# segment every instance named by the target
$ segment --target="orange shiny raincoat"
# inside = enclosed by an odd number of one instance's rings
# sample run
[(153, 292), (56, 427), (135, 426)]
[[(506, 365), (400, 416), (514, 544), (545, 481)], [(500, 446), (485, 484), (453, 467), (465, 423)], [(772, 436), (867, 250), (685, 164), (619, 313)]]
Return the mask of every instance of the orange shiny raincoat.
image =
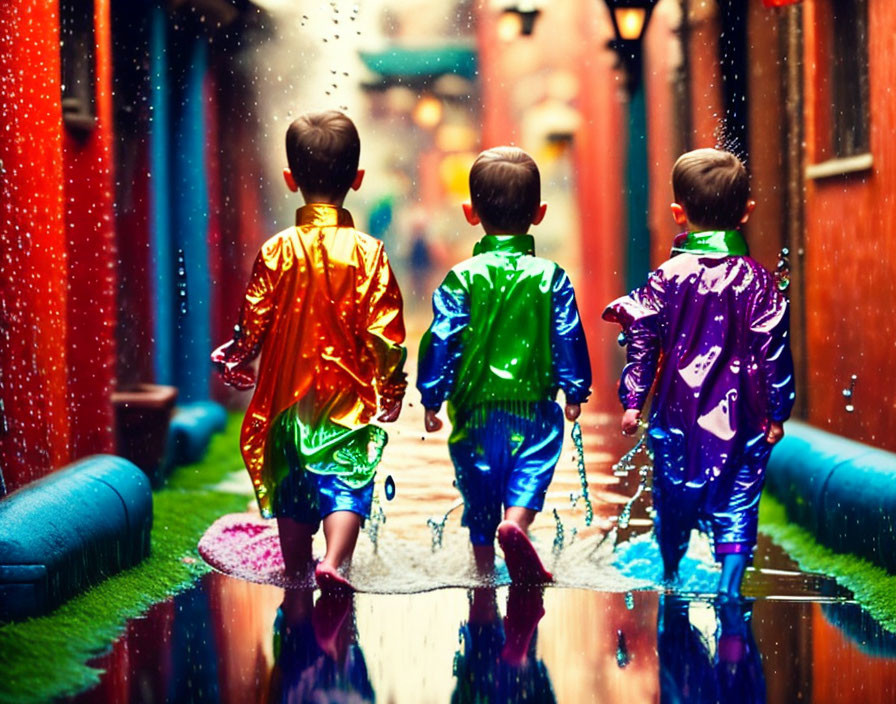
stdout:
[(237, 335), (226, 353), (226, 366), (231, 369), (244, 365), (260, 353), (256, 389), (246, 413), (241, 432), (241, 449), (263, 516), (272, 517), (271, 499), (278, 478), (271, 475), (266, 451), (274, 420), (287, 409), (299, 409), (305, 427), (341, 430), (363, 430), (377, 411), (377, 400), (384, 407), (402, 398), (406, 387), (402, 296), (380, 241), (355, 229), (349, 211), (331, 205), (311, 204), (297, 210), (296, 227), (285, 230), (266, 241), (256, 259), (244, 301)]

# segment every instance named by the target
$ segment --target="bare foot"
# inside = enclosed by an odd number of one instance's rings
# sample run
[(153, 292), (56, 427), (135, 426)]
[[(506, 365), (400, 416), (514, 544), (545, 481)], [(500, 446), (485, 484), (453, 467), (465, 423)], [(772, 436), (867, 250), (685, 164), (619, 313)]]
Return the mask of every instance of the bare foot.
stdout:
[(354, 591), (354, 588), (347, 579), (342, 576), (335, 567), (326, 563), (320, 562), (315, 569), (315, 577), (318, 585), (323, 592), (332, 591), (344, 591), (349, 592)]
[(553, 575), (545, 569), (538, 555), (529, 539), (520, 527), (512, 521), (502, 521), (497, 530), (499, 543), (504, 553), (505, 562), (513, 582), (527, 584), (540, 584), (553, 581)]

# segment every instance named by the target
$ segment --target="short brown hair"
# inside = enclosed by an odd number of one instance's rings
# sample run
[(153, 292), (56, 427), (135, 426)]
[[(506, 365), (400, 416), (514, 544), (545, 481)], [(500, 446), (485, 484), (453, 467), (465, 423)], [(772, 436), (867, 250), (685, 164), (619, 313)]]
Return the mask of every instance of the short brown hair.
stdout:
[(733, 153), (711, 148), (702, 148), (682, 154), (675, 163), (672, 172), (672, 186), (675, 199), (683, 208), (690, 223), (706, 228), (733, 229), (738, 227), (744, 214), (749, 195), (749, 177), (743, 164)]
[(287, 162), (293, 177), (301, 190), (319, 195), (342, 197), (349, 190), (357, 173), (360, 150), (360, 140), (356, 127), (346, 114), (333, 110), (303, 114), (291, 123), (286, 134), (286, 144)]
[(490, 149), (481, 153), (472, 166), (469, 177), (471, 200), (474, 209), (487, 228), (509, 233), (521, 234), (528, 231), (541, 200), (539, 170), (533, 159), (520, 148), (504, 146)]

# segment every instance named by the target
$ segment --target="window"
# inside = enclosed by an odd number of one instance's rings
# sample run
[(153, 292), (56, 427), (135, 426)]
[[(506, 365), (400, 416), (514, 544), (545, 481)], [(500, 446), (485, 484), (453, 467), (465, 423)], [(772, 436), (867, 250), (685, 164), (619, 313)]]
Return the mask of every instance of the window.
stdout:
[(832, 16), (830, 40), (831, 52), (830, 94), (831, 102), (831, 157), (842, 158), (864, 154), (870, 151), (869, 126), (869, 104), (867, 0), (831, 0)]

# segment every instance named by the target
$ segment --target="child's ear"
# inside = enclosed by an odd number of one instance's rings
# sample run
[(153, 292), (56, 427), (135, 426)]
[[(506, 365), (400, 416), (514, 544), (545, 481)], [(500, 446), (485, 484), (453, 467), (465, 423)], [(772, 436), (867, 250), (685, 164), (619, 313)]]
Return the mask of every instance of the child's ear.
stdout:
[(472, 226), (478, 226), (481, 222), (481, 221), (478, 215), (470, 202), (464, 202), (462, 206), (465, 217), (468, 223)]
[(356, 175), (350, 189), (357, 191), (361, 186), (365, 173), (365, 169), (358, 169)]
[(680, 204), (673, 202), (670, 206), (673, 220), (678, 225), (682, 226), (687, 224), (687, 216), (684, 209)]
[(756, 204), (755, 200), (748, 200), (745, 207), (744, 213), (740, 221), (740, 224), (744, 224), (748, 221), (750, 216), (755, 208)]
[(298, 187), (293, 176), (289, 167), (283, 169), (283, 173), (284, 179), (288, 189), (293, 192), (298, 192)]
[(542, 221), (544, 219), (547, 207), (547, 202), (541, 202), (537, 208), (534, 215), (532, 219), (532, 225), (539, 225)]

